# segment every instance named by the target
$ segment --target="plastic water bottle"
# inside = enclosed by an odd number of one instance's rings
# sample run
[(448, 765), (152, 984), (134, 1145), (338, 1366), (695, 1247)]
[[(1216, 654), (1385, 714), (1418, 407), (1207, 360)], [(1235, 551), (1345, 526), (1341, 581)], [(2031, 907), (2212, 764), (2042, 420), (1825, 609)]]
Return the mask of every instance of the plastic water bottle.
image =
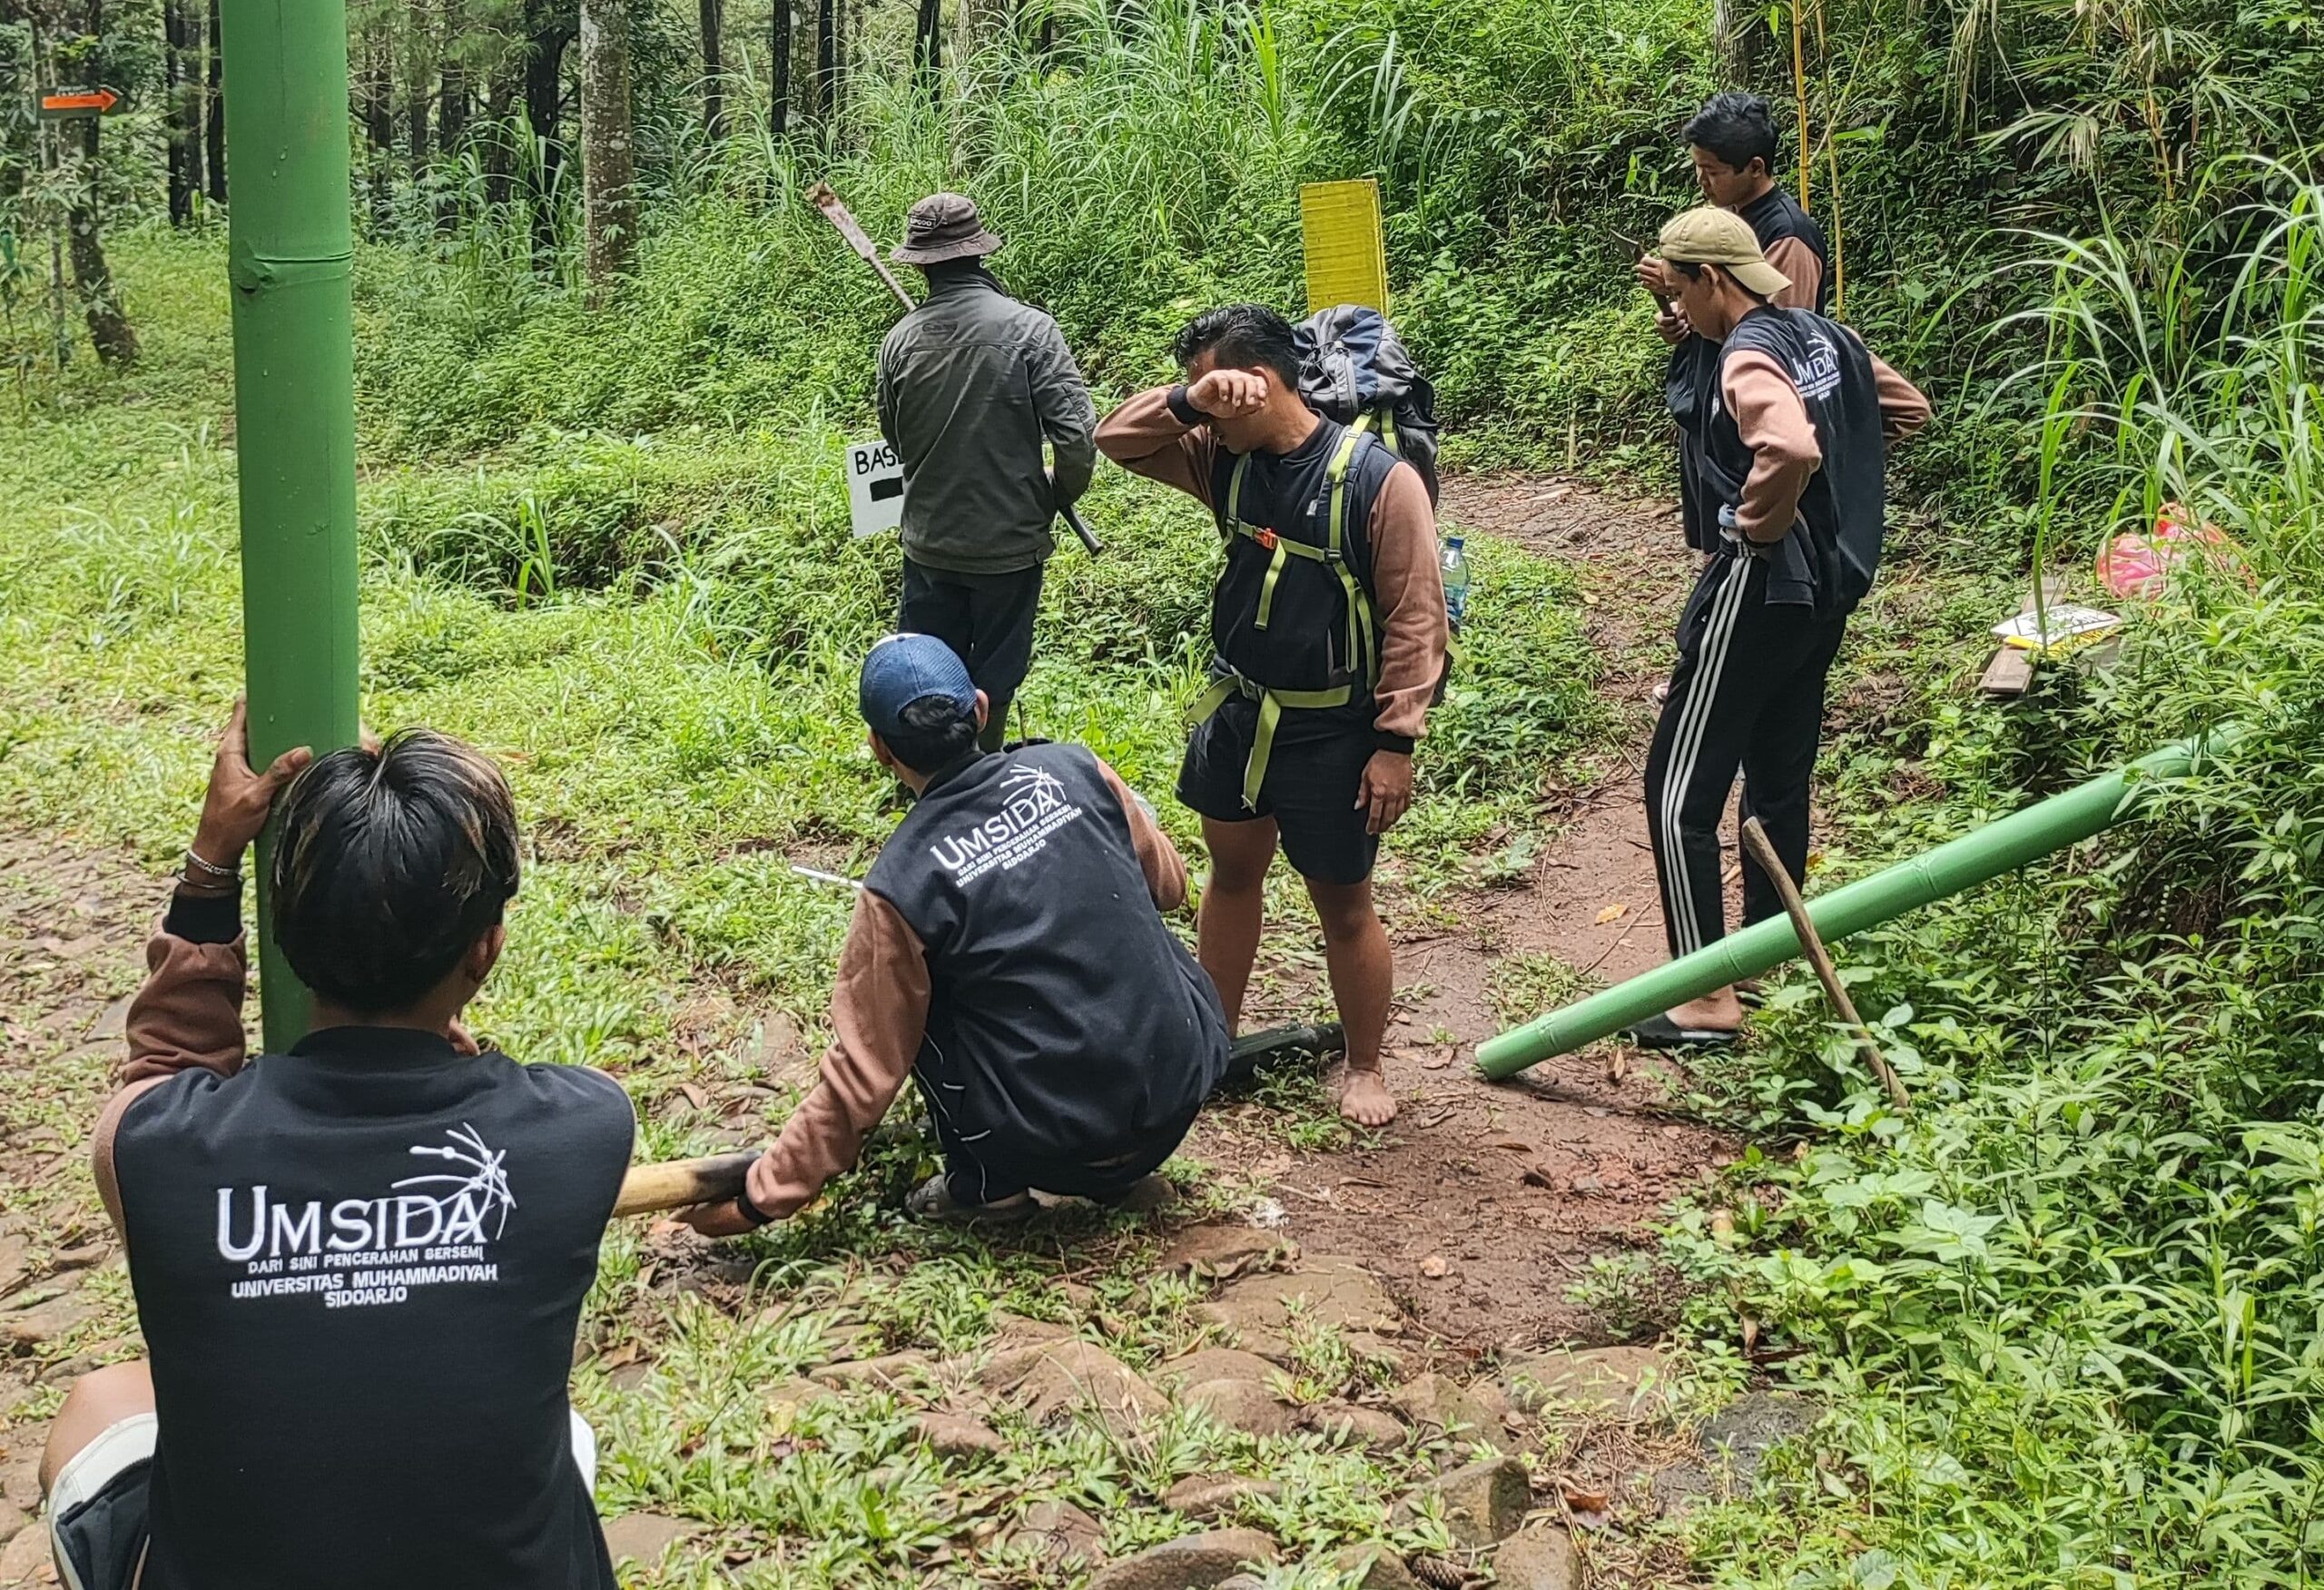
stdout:
[(1441, 553), (1443, 582), (1451, 631), (1457, 635), (1462, 629), (1470, 582), (1469, 567), (1465, 557), (1463, 538), (1458, 534), (1445, 538)]

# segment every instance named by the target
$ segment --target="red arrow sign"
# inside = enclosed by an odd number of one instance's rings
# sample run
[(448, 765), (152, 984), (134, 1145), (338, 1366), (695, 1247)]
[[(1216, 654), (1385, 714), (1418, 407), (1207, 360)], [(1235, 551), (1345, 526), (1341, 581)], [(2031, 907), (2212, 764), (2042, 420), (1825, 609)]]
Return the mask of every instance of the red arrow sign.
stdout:
[(119, 103), (119, 95), (108, 88), (100, 87), (93, 89), (74, 89), (43, 96), (40, 105), (41, 114), (51, 118), (81, 115), (101, 115), (109, 112)]

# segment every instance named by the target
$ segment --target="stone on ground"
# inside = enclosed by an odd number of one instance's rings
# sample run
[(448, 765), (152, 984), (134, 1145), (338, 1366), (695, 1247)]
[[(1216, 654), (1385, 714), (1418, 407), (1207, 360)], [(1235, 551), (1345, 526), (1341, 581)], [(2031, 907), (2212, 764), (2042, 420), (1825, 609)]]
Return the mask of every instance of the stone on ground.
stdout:
[(1515, 1458), (1503, 1457), (1471, 1464), (1449, 1473), (1400, 1502), (1391, 1520), (1401, 1523), (1419, 1516), (1427, 1498), (1435, 1498), (1454, 1546), (1473, 1551), (1489, 1547), (1516, 1532), (1531, 1506), (1531, 1486), (1523, 1466)]
[(1161, 1394), (1097, 1345), (1074, 1338), (994, 1357), (979, 1374), (979, 1383), (990, 1392), (1009, 1395), (1036, 1423), (1045, 1423), (1076, 1409), (1093, 1410), (1110, 1429), (1125, 1433), (1167, 1413), (1167, 1403)]
[(1179, 1233), (1165, 1249), (1158, 1263), (1165, 1271), (1187, 1271), (1222, 1279), (1246, 1271), (1275, 1268), (1279, 1263), (1296, 1261), (1299, 1251), (1296, 1243), (1284, 1234), (1238, 1223), (1196, 1226)]
[(1280, 1494), (1280, 1486), (1272, 1480), (1238, 1476), (1198, 1475), (1186, 1477), (1171, 1486), (1163, 1498), (1166, 1506), (1187, 1516), (1206, 1521), (1236, 1510), (1246, 1499), (1272, 1499)]
[(1591, 1415), (1629, 1419), (1645, 1417), (1667, 1407), (1669, 1368), (1662, 1355), (1651, 1348), (1615, 1347), (1580, 1350), (1567, 1349), (1514, 1356), (1502, 1368), (1499, 1381), (1514, 1406), (1530, 1414), (1550, 1407), (1571, 1407)]
[(1389, 1406), (1412, 1424), (1452, 1436), (1492, 1439), (1499, 1431), (1499, 1420), (1449, 1378), (1431, 1370), (1393, 1391), (1388, 1397)]
[(1493, 1554), (1492, 1565), (1499, 1590), (1573, 1590), (1580, 1581), (1579, 1561), (1568, 1532), (1560, 1526), (1546, 1526), (1524, 1529), (1502, 1542)]
[(1295, 1410), (1275, 1396), (1267, 1387), (1247, 1379), (1220, 1379), (1191, 1387), (1181, 1397), (1182, 1405), (1200, 1410), (1223, 1426), (1252, 1436), (1268, 1437), (1286, 1435), (1295, 1427)]
[(1472, 1381), (1464, 1389), (1468, 1397), (1497, 1424), (1504, 1424), (1516, 1415), (1517, 1411), (1507, 1392), (1498, 1380), (1491, 1377), (1483, 1377)]
[(1375, 1275), (1350, 1259), (1324, 1259), (1289, 1273), (1249, 1275), (1229, 1283), (1214, 1299), (1195, 1309), (1197, 1317), (1238, 1333), (1256, 1331), (1265, 1337), (1288, 1338), (1295, 1320), (1351, 1332), (1396, 1333), (1403, 1328), (1401, 1311)]
[(915, 1434), (940, 1457), (960, 1457), (999, 1455), (1007, 1449), (1007, 1443), (1001, 1436), (980, 1421), (941, 1412), (921, 1412), (913, 1418)]
[(28, 1514), (36, 1513), (42, 1505), (43, 1496), (38, 1476), (38, 1458), (29, 1456), (0, 1472), (0, 1494), (10, 1503)]
[(1149, 1548), (1109, 1565), (1089, 1580), (1087, 1590), (1214, 1590), (1239, 1575), (1246, 1564), (1273, 1562), (1275, 1545), (1268, 1536), (1251, 1529), (1230, 1529), (1181, 1537)]
[(1360, 1361), (1374, 1363), (1384, 1368), (1390, 1378), (1401, 1380), (1414, 1373), (1417, 1361), (1413, 1352), (1406, 1345), (1374, 1331), (1344, 1331), (1342, 1339), (1352, 1355)]
[(1374, 1452), (1392, 1450), (1403, 1445), (1409, 1433), (1400, 1419), (1383, 1410), (1341, 1402), (1313, 1405), (1301, 1410), (1300, 1424), (1335, 1441), (1358, 1444)]
[(932, 1384), (936, 1378), (935, 1367), (921, 1352), (905, 1351), (877, 1358), (828, 1364), (811, 1371), (808, 1378), (817, 1384), (837, 1389), (864, 1389), (902, 1392), (915, 1390)]
[(1240, 1379), (1265, 1385), (1282, 1371), (1279, 1366), (1256, 1354), (1236, 1348), (1206, 1348), (1163, 1362), (1154, 1369), (1151, 1379), (1162, 1387), (1200, 1385), (1210, 1381)]
[(45, 1521), (35, 1521), (22, 1527), (0, 1552), (0, 1586), (55, 1584), (48, 1527)]
[(1805, 1433), (1818, 1417), (1814, 1404), (1794, 1395), (1753, 1391), (1707, 1420), (1696, 1435), (1699, 1454), (1655, 1471), (1650, 1486), (1653, 1498), (1664, 1515), (1679, 1515), (1703, 1498), (1720, 1498), (1750, 1489), (1769, 1449), (1780, 1442)]
[(1012, 1549), (1031, 1549), (1045, 1562), (1054, 1566), (1072, 1562), (1093, 1564), (1101, 1561), (1104, 1528), (1089, 1513), (1068, 1502), (1049, 1500), (1035, 1503), (1025, 1510), (1008, 1541)]
[(649, 1566), (659, 1564), (669, 1547), (699, 1533), (701, 1526), (694, 1522), (645, 1512), (627, 1514), (606, 1522), (603, 1528), (609, 1554), (615, 1563), (629, 1560)]
[(0, 1316), (0, 1341), (16, 1350), (34, 1350), (59, 1338), (99, 1313), (98, 1306), (75, 1292), (68, 1292)]
[(793, 1377), (771, 1386), (763, 1395), (763, 1403), (771, 1416), (787, 1424), (799, 1410), (812, 1404), (838, 1397), (840, 1394), (834, 1388), (802, 1378)]
[(1346, 1546), (1332, 1558), (1332, 1566), (1341, 1576), (1362, 1575), (1353, 1580), (1351, 1590), (1425, 1590), (1394, 1550), (1381, 1543)]

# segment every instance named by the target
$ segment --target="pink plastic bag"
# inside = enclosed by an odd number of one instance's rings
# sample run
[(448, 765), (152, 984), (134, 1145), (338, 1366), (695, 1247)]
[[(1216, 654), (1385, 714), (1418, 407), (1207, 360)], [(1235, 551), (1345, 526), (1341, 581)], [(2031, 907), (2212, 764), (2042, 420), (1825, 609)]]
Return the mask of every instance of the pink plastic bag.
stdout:
[(2222, 569), (2240, 569), (2240, 559), (2228, 538), (2214, 526), (2206, 523), (2197, 527), (2182, 523), (2181, 505), (2171, 502), (2162, 507), (2152, 533), (2124, 532), (2113, 538), (2099, 551), (2094, 570), (2102, 588), (2118, 597), (2153, 597), (2162, 594), (2171, 572), (2194, 556), (2202, 556)]

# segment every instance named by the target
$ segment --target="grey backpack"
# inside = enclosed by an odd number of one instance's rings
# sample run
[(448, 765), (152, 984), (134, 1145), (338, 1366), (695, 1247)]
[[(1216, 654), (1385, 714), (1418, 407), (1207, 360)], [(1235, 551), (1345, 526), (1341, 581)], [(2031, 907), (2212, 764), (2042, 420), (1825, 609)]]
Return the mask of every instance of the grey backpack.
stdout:
[(1344, 304), (1318, 311), (1295, 328), (1295, 342), (1301, 359), (1300, 393), (1312, 407), (1336, 422), (1375, 431), (1393, 455), (1411, 464), (1424, 483), (1433, 507), (1438, 499), (1437, 458), (1439, 440), (1433, 385), (1419, 370), (1395, 331), (1379, 311), (1364, 305)]

